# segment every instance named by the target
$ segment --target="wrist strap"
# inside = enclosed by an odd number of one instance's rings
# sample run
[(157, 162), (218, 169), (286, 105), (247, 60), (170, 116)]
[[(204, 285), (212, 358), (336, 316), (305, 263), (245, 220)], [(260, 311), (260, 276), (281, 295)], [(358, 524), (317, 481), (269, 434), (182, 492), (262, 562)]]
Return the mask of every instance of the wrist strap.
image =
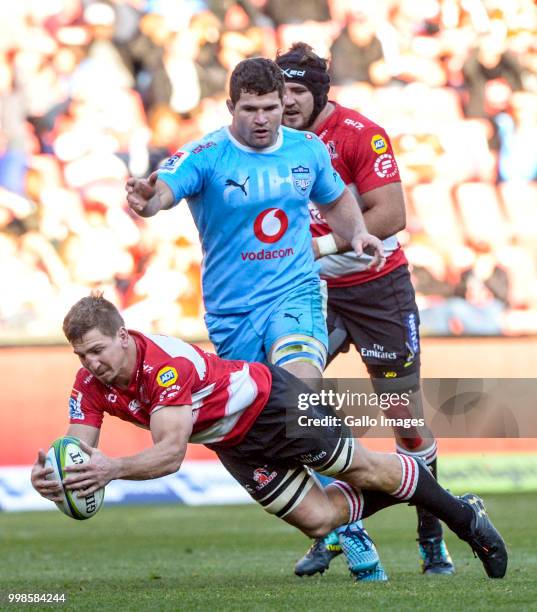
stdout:
[(316, 238), (316, 242), (318, 249), (320, 257), (337, 253), (338, 249), (333, 233), (328, 234)]

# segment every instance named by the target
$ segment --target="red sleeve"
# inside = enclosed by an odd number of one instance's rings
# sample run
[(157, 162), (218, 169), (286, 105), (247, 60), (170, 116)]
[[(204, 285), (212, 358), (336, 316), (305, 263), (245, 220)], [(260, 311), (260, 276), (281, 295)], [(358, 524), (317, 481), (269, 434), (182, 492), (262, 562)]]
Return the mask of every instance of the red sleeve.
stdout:
[(104, 407), (104, 399), (100, 396), (99, 391), (96, 387), (96, 381), (89, 371), (82, 368), (78, 372), (69, 399), (69, 415), (71, 424), (82, 424), (100, 428), (103, 420)]
[(401, 181), (397, 164), (390, 140), (384, 129), (378, 126), (370, 126), (361, 132), (358, 138), (349, 138), (345, 140), (344, 156), (352, 178), (352, 182), (356, 185), (358, 192), (362, 194), (387, 184)]
[(198, 384), (199, 379), (194, 366), (190, 361), (181, 357), (170, 357), (169, 362), (158, 368), (149, 381), (151, 412), (158, 406), (169, 406), (192, 405), (192, 396), (193, 390)]

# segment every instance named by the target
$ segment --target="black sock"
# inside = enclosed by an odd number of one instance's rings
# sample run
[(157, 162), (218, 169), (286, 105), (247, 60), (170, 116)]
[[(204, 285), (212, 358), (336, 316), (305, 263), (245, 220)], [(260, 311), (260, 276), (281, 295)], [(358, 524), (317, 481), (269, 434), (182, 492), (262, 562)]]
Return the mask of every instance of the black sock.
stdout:
[[(434, 538), (442, 538), (443, 532), (441, 524), (437, 517), (432, 514), (419, 504), (416, 509), (418, 520), (417, 532), (418, 532), (419, 541)], [(435, 480), (437, 480), (437, 460), (435, 457), (427, 466)]]
[(421, 461), (402, 455), (404, 458), (402, 483), (392, 496), (378, 491), (370, 491), (362, 490), (363, 504), (361, 518), (367, 517), (381, 509), (399, 503), (408, 503), (412, 505), (419, 505), (433, 515), (446, 523), (450, 529), (463, 538), (468, 535), (473, 517), (473, 512), (466, 504), (441, 487), (436, 481), (428, 469)]
[(473, 516), (472, 510), (463, 502), (441, 487), (437, 482), (427, 467), (422, 461), (403, 455), (398, 455), (402, 463), (403, 469), (402, 484), (394, 494), (396, 497), (400, 497), (406, 500), (412, 505), (419, 505), (439, 519), (443, 521), (459, 536), (468, 534)]
[(385, 508), (398, 504), (405, 503), (403, 500), (400, 500), (386, 493), (370, 490), (363, 490), (361, 491), (363, 498), (363, 508), (361, 518), (365, 518)]
[[(422, 541), (432, 539), (442, 538), (443, 534), (442, 526), (437, 517), (432, 514), (422, 506), (416, 505), (418, 541)], [(436, 458), (437, 448), (435, 440), (430, 447), (420, 451), (409, 450), (399, 442), (397, 445), (397, 453), (406, 455), (415, 459), (421, 458), (426, 464), (436, 481), (437, 479), (437, 456)]]

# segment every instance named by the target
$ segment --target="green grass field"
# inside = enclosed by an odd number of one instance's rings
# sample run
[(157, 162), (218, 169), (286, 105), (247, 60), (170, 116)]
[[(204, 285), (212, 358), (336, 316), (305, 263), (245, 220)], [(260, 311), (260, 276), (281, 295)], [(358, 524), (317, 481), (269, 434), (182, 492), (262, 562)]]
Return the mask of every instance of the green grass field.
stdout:
[(537, 610), (537, 559), (536, 524), (537, 494), (486, 496), (488, 510), (507, 542), (511, 557), (507, 577), (503, 580), (492, 581), (486, 577), (479, 561), (474, 559), (468, 546), (449, 533), (448, 544), (457, 567), (457, 575), (449, 578), (423, 577), (418, 571), (414, 510), (405, 506), (391, 508), (368, 520), (368, 529), (375, 539), (385, 566), (390, 575), (391, 582), (366, 585), (352, 582), (340, 556), (323, 577), (297, 579), (292, 572), (294, 562), (304, 551), (307, 541), (300, 533), (254, 506), (203, 507), (165, 506), (111, 507), (102, 509), (96, 517), (86, 522), (76, 522), (56, 512), (0, 514), (1, 555), (0, 560), (0, 609), (35, 609), (44, 605), (8, 604), (8, 593), (65, 593), (67, 602), (45, 606), (76, 610), (355, 610), (360, 608), (368, 610)]

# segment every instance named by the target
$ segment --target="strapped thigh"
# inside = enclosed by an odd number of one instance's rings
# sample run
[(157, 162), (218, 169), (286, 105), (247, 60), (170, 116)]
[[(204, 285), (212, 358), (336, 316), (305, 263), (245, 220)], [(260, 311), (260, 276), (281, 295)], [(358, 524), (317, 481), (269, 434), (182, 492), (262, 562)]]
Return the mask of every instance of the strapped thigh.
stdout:
[(327, 350), (323, 343), (311, 336), (307, 336), (302, 334), (291, 334), (280, 338), (273, 344), (269, 352), (268, 359), (269, 363), (282, 367), (290, 363), (297, 362), (303, 362), (308, 363), (316, 367), (322, 373), (326, 364)]

